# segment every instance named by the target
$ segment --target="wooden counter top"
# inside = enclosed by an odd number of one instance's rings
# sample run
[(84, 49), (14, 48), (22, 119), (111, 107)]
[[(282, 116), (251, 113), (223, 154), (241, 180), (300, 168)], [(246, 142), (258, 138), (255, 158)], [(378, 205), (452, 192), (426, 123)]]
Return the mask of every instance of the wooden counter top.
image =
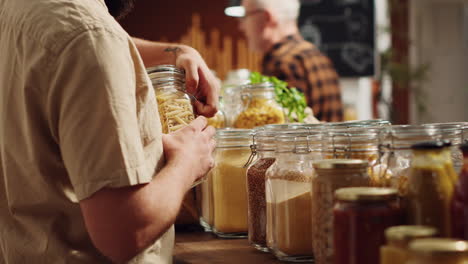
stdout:
[(249, 264), (284, 263), (279, 261), (272, 255), (268, 253), (263, 253), (255, 249), (250, 246), (247, 239), (222, 239), (216, 238), (213, 234), (201, 232), (176, 232), (176, 242), (174, 250), (174, 264), (196, 263), (199, 264)]

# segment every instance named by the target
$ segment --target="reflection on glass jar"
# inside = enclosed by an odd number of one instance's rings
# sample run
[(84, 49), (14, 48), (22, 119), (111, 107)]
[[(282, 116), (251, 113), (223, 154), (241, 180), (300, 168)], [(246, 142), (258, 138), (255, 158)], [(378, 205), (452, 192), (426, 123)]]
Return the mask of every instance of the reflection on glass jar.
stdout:
[(407, 211), (410, 224), (434, 226), (437, 229), (442, 237), (451, 237), (451, 213), (450, 208), (454, 189), (454, 185), (447, 172), (444, 159), (443, 152), (444, 143), (440, 142), (424, 142), (413, 145), (412, 147), (414, 154), (408, 180), (408, 191), (407, 196), (408, 206)]
[(244, 167), (251, 153), (250, 146), (252, 143), (252, 130), (242, 129), (222, 129), (217, 131), (216, 139), (217, 141), (217, 147), (215, 153), (215, 166), (212, 171), (213, 199), (214, 226), (213, 230), (215, 234), (221, 237), (231, 238), (236, 237), (246, 237), (248, 228), (247, 219), (247, 188), (246, 169)]
[(197, 186), (197, 190), (198, 198), (200, 202), (199, 208), (200, 216), (200, 225), (204, 228), (205, 232), (211, 232), (214, 223), (213, 204), (213, 181), (212, 170), (207, 175), (205, 180), (201, 184)]
[(385, 236), (387, 241), (386, 245), (381, 247), (380, 254), (380, 264), (387, 264), (406, 263), (409, 258), (409, 251), (408, 247), (410, 242), (416, 239), (428, 238), (433, 237), (437, 235), (437, 231), (435, 228), (427, 226), (419, 226), (416, 225), (412, 226), (396, 226), (388, 228), (385, 232)]
[(468, 125), (468, 122), (455, 122), (451, 123), (443, 123), (425, 124), (424, 126), (439, 130), (441, 135), (441, 139), (450, 142), (452, 146), (449, 146), (449, 156), (451, 159), (456, 173), (459, 173), (463, 164), (463, 157), (461, 152), (459, 148), (463, 141), (463, 127)]
[(208, 125), (212, 126), (218, 129), (227, 127), (226, 126), (226, 116), (224, 110), (224, 106), (223, 99), (221, 96), (219, 99), (218, 112), (212, 117), (207, 120), (208, 121)]
[(353, 187), (366, 187), (370, 186), (370, 179), (367, 172), (368, 162), (364, 160), (346, 159), (332, 159), (328, 160), (323, 160), (314, 162), (315, 173), (311, 184), (312, 190), (312, 229), (313, 235), (312, 239), (314, 256), (317, 263), (329, 264), (333, 263), (333, 217), (334, 193), (338, 188)]
[(465, 241), (460, 241), (449, 239), (425, 238), (427, 239), (418, 239), (410, 243), (410, 260), (406, 263), (411, 264), (466, 264), (468, 261), (468, 243)]
[(453, 201), (452, 202), (452, 223), (453, 233), (454, 237), (462, 239), (468, 240), (468, 143), (466, 143), (461, 145), (460, 149), (462, 150), (464, 158), (464, 165), (460, 174), (458, 183), (456, 184)]
[(280, 124), (285, 123), (285, 118), (282, 107), (275, 101), (275, 94), (274, 85), (271, 83), (262, 83), (258, 84), (251, 84), (243, 86), (241, 98), (243, 102), (244, 108), (237, 117), (234, 123), (234, 127), (239, 128), (252, 128), (269, 124)]
[(379, 187), (390, 186), (391, 174), (386, 165), (383, 161), (386, 160), (381, 156), (380, 147), (382, 145), (384, 133), (385, 132), (384, 127), (361, 127), (339, 128), (334, 127), (328, 129), (323, 141), (324, 157), (327, 159), (359, 159), (368, 161), (369, 166), (368, 171), (370, 177), (372, 186)]
[(147, 69), (147, 71), (154, 87), (158, 105), (158, 109), (162, 126), (163, 133), (168, 133), (173, 132), (189, 124), (195, 118), (191, 98), (186, 92), (185, 83), (185, 74), (183, 70), (177, 68), (173, 65), (161, 65)]
[(399, 190), (400, 196), (405, 197), (407, 193), (408, 185), (408, 179), (409, 171), (413, 157), (413, 153), (411, 150), (411, 146), (419, 142), (435, 140), (440, 140), (441, 138), (440, 131), (436, 129), (429, 127), (414, 125), (395, 125), (390, 127), (385, 137), (383, 150), (385, 154), (382, 160), (384, 164), (387, 164), (388, 170), (391, 175), (391, 187)]
[(299, 132), (297, 133), (281, 134), (275, 138), (276, 142), (276, 149), (275, 153), (276, 161), (267, 171), (266, 191), (267, 213), (267, 242), (268, 246), (278, 259), (288, 261), (309, 261), (313, 259), (312, 240), (311, 207), (311, 203), (310, 186), (313, 172), (312, 161), (321, 159), (320, 142), (321, 134), (310, 132), (309, 133)]
[(350, 263), (369, 264), (374, 264), (379, 263), (379, 248), (384, 244), (385, 240), (384, 231), (389, 227), (401, 224), (401, 212), (398, 201), (398, 190), (387, 188), (353, 187), (355, 188), (344, 188), (340, 189), (335, 192), (336, 203), (333, 212), (334, 254), (334, 264), (346, 264)]

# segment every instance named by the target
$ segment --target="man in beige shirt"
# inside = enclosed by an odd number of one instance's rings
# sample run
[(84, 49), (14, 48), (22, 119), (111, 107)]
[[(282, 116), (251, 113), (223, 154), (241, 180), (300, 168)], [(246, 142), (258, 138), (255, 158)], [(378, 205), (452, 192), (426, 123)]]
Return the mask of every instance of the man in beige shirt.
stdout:
[(114, 19), (123, 14), (122, 10), (131, 0), (0, 0), (0, 252), (0, 263), (33, 263), (37, 264), (70, 263), (171, 263), (174, 239), (173, 224), (186, 191), (214, 165), (211, 155), (214, 148), (214, 128), (206, 126), (206, 118), (199, 117), (187, 127), (170, 135), (162, 135), (154, 92), (145, 70), (145, 65), (175, 63), (186, 70), (188, 90), (199, 97), (200, 101), (196, 106), (199, 113), (210, 117), (216, 112), (217, 89), (215, 79), (198, 53), (189, 47), (157, 43), (131, 38)]

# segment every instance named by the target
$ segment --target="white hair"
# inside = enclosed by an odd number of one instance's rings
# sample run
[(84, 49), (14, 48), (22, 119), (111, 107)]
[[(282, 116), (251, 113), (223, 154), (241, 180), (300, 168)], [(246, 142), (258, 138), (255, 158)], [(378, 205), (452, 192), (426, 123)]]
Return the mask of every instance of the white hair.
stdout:
[(297, 21), (299, 16), (300, 6), (300, 0), (251, 0), (251, 3), (258, 8), (263, 8), (272, 10), (278, 17), (281, 21), (286, 22), (293, 21)]

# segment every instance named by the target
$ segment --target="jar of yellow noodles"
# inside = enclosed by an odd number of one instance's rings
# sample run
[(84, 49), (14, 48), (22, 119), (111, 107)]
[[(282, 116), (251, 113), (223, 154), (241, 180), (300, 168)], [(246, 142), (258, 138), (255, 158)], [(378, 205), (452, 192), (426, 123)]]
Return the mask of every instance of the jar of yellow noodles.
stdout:
[(241, 96), (244, 107), (243, 110), (237, 117), (234, 122), (234, 127), (237, 128), (252, 129), (252, 128), (270, 124), (281, 124), (285, 123), (285, 116), (282, 108), (275, 100), (275, 92), (273, 83), (268, 83), (249, 84), (243, 86)]
[(191, 97), (187, 94), (185, 86), (185, 74), (183, 70), (177, 68), (173, 65), (161, 65), (147, 69), (147, 70), (155, 91), (163, 133), (170, 133), (184, 127), (190, 123), (195, 117), (192, 104)]

